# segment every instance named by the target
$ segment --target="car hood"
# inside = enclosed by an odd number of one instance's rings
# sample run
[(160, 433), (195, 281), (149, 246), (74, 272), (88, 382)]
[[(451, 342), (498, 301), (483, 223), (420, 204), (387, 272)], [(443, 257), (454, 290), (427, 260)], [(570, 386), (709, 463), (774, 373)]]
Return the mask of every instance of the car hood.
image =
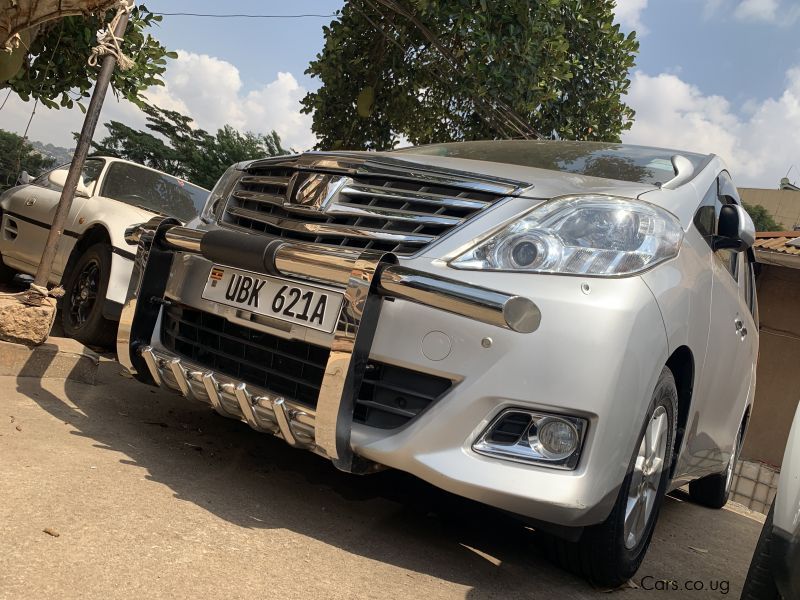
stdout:
[(621, 181), (552, 170), (470, 159), (425, 155), (421, 154), (385, 152), (348, 152), (343, 154), (365, 160), (394, 165), (403, 164), (413, 165), (431, 171), (459, 172), (515, 182), (521, 189), (513, 195), (538, 200), (573, 194), (609, 194), (632, 198), (646, 192), (659, 189), (653, 185)]

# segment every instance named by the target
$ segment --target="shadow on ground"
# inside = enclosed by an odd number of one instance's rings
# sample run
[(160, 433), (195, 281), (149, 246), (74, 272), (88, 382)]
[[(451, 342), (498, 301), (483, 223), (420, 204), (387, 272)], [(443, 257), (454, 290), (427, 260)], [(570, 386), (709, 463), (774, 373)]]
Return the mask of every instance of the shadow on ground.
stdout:
[[(103, 361), (96, 386), (65, 382), (66, 400), (42, 387), (40, 380), (18, 378), (18, 389), (54, 417), (68, 423), (97, 447), (120, 452), (129, 457), (121, 462), (147, 469), (147, 478), (167, 485), (178, 499), (193, 503), (240, 528), (284, 528), (361, 556), (472, 588), (468, 597), (533, 597), (552, 596), (546, 590), (572, 590), (566, 597), (591, 597), (596, 593), (589, 585), (548, 563), (537, 543), (537, 534), (500, 511), (448, 494), (404, 473), (388, 471), (363, 478), (339, 472), (329, 462), (310, 453), (290, 448), (282, 441), (250, 430), (245, 424), (217, 416), (207, 407), (123, 377), (118, 362)], [(731, 589), (739, 588), (759, 527), (756, 523), (742, 525), (752, 539), (736, 539), (741, 558), (728, 555), (732, 540), (725, 538), (738, 520), (746, 519), (728, 511), (713, 512), (671, 498), (665, 505), (653, 545), (640, 574), (670, 578), (711, 577), (732, 580)], [(690, 545), (705, 546), (706, 555), (697, 555)], [(713, 524), (715, 532), (702, 531)]]

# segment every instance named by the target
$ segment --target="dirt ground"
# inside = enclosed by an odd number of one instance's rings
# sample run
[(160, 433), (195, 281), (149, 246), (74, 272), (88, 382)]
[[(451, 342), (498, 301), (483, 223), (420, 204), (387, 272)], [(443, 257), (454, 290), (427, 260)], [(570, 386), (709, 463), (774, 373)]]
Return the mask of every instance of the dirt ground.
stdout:
[[(53, 380), (0, 378), (0, 599), (60, 598), (278, 598), (588, 598), (609, 596), (551, 565), (537, 545), (536, 534), (500, 512), (449, 495), (402, 473), (386, 472), (365, 478), (340, 473), (324, 460), (214, 414), (209, 408), (122, 377), (118, 363), (105, 361), (96, 386)], [(738, 598), (763, 517), (740, 510), (713, 511), (692, 505), (681, 495), (667, 499), (649, 554), (631, 587), (611, 594), (621, 598)]]

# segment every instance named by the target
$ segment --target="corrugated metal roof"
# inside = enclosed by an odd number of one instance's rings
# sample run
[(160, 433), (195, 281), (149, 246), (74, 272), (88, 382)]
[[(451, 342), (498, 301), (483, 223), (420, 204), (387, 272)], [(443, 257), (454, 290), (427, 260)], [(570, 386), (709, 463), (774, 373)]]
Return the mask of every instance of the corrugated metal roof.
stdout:
[(758, 232), (756, 235), (756, 240), (753, 248), (758, 251), (779, 253), (783, 254), (800, 256), (800, 232), (796, 231), (789, 231), (787, 232)]

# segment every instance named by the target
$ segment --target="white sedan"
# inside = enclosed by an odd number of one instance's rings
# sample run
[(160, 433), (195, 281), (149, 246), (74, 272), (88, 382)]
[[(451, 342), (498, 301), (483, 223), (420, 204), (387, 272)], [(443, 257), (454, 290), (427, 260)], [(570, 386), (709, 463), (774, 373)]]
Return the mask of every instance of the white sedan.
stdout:
[[(86, 161), (50, 276), (50, 284), (63, 283), (65, 294), (62, 303), (62, 321), (66, 334), (90, 345), (112, 347), (121, 310), (131, 275), (134, 256), (124, 239), (125, 229), (131, 225), (145, 221), (158, 214), (173, 216), (185, 222), (194, 218), (207, 199), (208, 191), (171, 175), (117, 158), (93, 157)], [(20, 179), (25, 183), (0, 194), (0, 278), (9, 279), (16, 271), (29, 274), (36, 273), (69, 167), (65, 164), (31, 180), (25, 172)]]

